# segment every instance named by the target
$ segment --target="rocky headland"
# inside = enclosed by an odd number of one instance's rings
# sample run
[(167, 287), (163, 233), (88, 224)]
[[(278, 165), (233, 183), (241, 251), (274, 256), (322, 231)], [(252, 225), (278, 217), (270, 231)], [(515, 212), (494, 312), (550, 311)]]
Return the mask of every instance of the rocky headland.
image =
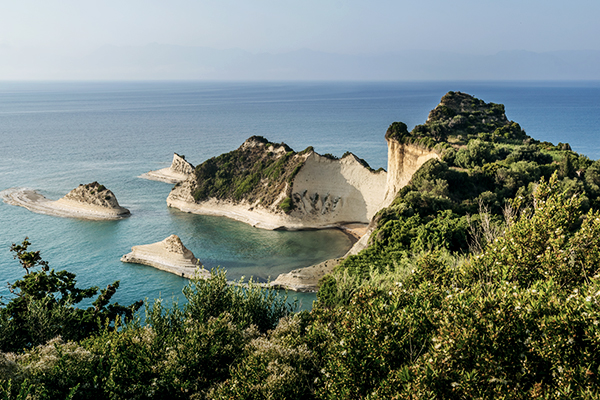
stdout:
[(0, 192), (0, 196), (5, 203), (24, 207), (34, 212), (39, 213), (63, 217), (68, 217), (95, 220), (109, 220), (120, 219), (130, 216), (129, 210), (120, 206), (113, 192), (97, 182), (93, 182), (88, 184), (83, 184), (72, 190), (59, 200), (53, 201), (45, 197), (34, 190), (22, 188), (13, 188)]
[(194, 167), (192, 164), (185, 160), (185, 156), (174, 153), (172, 162), (170, 166), (159, 170), (151, 171), (141, 175), (140, 178), (154, 180), (174, 184), (184, 181), (190, 177), (194, 172)]
[[(259, 228), (296, 230), (333, 228), (352, 223), (368, 224), (374, 215), (393, 200), (393, 195), (386, 195), (390, 190), (390, 173), (382, 169), (375, 171), (363, 160), (349, 152), (340, 158), (316, 153), (311, 147), (297, 153), (284, 144), (275, 144), (261, 137), (255, 136), (248, 139), (236, 150), (208, 160), (196, 167), (194, 174), (190, 178), (174, 187), (167, 199), (167, 204), (186, 212), (224, 216), (245, 222)], [(400, 151), (392, 164), (392, 176), (405, 181), (427, 160), (438, 155), (433, 151), (426, 151), (410, 144), (394, 146), (393, 151)], [(394, 182), (393, 190), (401, 186)], [(399, 173), (395, 168), (403, 168)]]
[(187, 278), (191, 278), (195, 276), (203, 278), (210, 276), (210, 272), (204, 269), (200, 262), (189, 249), (185, 247), (177, 235), (171, 235), (162, 241), (146, 245), (133, 246), (132, 251), (121, 258), (121, 261), (127, 263), (134, 263), (146, 265)]
[[(167, 204), (186, 212), (224, 216), (266, 229), (285, 229), (289, 230), (339, 228), (353, 224), (362, 224), (362, 230), (349, 230), (357, 241), (347, 255), (355, 254), (369, 245), (369, 237), (377, 228), (376, 216), (379, 211), (391, 205), (400, 190), (410, 182), (413, 176), (424, 164), (433, 159), (452, 158), (465, 144), (465, 139), (477, 135), (485, 140), (496, 137), (526, 138), (519, 125), (507, 119), (502, 105), (485, 102), (462, 92), (448, 92), (435, 109), (431, 111), (425, 124), (416, 126), (411, 132), (403, 122), (392, 123), (385, 134), (388, 148), (388, 170), (374, 170), (363, 160), (349, 152), (340, 158), (316, 153), (312, 147), (296, 152), (283, 143), (275, 144), (260, 136), (252, 136), (236, 150), (212, 158), (197, 166), (189, 177), (175, 186), (167, 199)], [(320, 274), (323, 268), (312, 266), (306, 271), (296, 270), (276, 280), (278, 286), (296, 290), (315, 290), (317, 282), (307, 283), (309, 275)]]

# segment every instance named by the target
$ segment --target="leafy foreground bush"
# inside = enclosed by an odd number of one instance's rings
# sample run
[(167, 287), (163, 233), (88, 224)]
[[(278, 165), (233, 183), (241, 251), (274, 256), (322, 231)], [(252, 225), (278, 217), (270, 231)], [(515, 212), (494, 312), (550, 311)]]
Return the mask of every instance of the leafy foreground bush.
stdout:
[(557, 192), (555, 175), (550, 181), (540, 183), (534, 194), (534, 211), (523, 214), (510, 226), (505, 235), (489, 245), (484, 253), (456, 268), (444, 262), (434, 253), (422, 257), (411, 275), (393, 289), (364, 288), (352, 297), (348, 306), (322, 310), (322, 319), (329, 320), (334, 341), (329, 349), (323, 378), (326, 382), (316, 391), (321, 398), (415, 398), (502, 398), (511, 399), (534, 398), (598, 398), (600, 391), (598, 376), (600, 372), (600, 314), (598, 304), (600, 293), (600, 213), (591, 211), (585, 216), (578, 211), (580, 200)]
[[(0, 398), (79, 399), (114, 399), (151, 398), (155, 399), (204, 398), (208, 389), (230, 377), (230, 370), (245, 353), (251, 342), (276, 326), (280, 319), (294, 311), (295, 306), (287, 304), (287, 298), (270, 288), (264, 288), (252, 282), (246, 284), (228, 285), (224, 271), (213, 271), (209, 280), (194, 279), (184, 290), (187, 302), (182, 308), (175, 304), (166, 309), (160, 299), (146, 307), (146, 325), (142, 325), (139, 320), (123, 320), (119, 317), (98, 322), (97, 329), (66, 342), (59, 336), (47, 342), (35, 341), (38, 345), (17, 353), (0, 353)], [(82, 325), (69, 316), (78, 312), (70, 303), (54, 297), (53, 290), (39, 290), (39, 297), (47, 303), (54, 298), (57, 303), (44, 311), (53, 318), (39, 320), (42, 331), (51, 329), (45, 324), (59, 327), (58, 334), (75, 330)], [(3, 318), (0, 329), (10, 330), (15, 321), (9, 313), (11, 304), (22, 301), (23, 296), (18, 296), (1, 309)], [(56, 320), (56, 315), (68, 315), (66, 319)], [(45, 266), (38, 253), (31, 253)], [(27, 331), (25, 337), (31, 337), (31, 332)]]

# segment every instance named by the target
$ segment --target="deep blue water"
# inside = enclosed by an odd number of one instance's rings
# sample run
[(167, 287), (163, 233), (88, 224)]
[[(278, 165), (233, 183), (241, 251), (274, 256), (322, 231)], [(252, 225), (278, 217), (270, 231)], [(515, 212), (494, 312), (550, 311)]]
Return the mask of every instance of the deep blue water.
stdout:
[[(137, 178), (142, 173), (168, 166), (175, 150), (194, 164), (236, 148), (249, 136), (261, 135), (275, 142), (285, 142), (297, 151), (312, 145), (318, 152), (339, 155), (349, 150), (365, 159), (375, 168), (386, 167), (387, 150), (384, 137), (387, 128), (393, 121), (404, 121), (410, 128), (425, 121), (429, 112), (448, 90), (467, 92), (486, 101), (505, 104), (507, 116), (518, 123), (534, 138), (554, 142), (569, 142), (574, 150), (595, 159), (600, 158), (600, 82), (558, 83), (497, 82), (359, 83), (223, 83), (177, 82), (50, 83), (0, 82), (0, 190), (18, 186), (36, 189), (49, 198), (57, 199), (81, 183), (99, 181), (115, 193), (121, 205), (130, 209), (133, 216), (121, 221), (103, 222), (61, 218), (33, 213), (23, 208), (0, 203), (0, 282), (13, 281), (23, 274), (7, 249), (27, 236), (52, 267), (76, 272), (81, 286), (94, 285), (105, 286), (115, 280), (122, 282), (115, 298), (123, 304), (137, 299), (178, 296), (186, 281), (176, 276), (148, 267), (121, 263), (118, 259), (135, 245), (156, 242), (175, 232), (207, 267), (223, 266), (231, 279), (254, 276), (261, 280), (343, 254), (350, 246), (349, 238), (337, 231), (283, 232), (264, 231), (224, 218), (191, 215), (167, 208), (165, 201), (171, 185)], [(315, 296), (299, 295), (307, 306)]]

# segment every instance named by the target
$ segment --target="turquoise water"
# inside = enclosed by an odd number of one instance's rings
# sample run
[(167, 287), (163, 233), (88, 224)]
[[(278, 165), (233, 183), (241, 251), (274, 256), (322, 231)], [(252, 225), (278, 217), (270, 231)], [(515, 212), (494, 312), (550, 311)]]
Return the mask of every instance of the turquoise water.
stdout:
[[(180, 82), (48, 83), (0, 82), (0, 190), (18, 186), (36, 189), (49, 198), (57, 199), (81, 183), (99, 181), (115, 193), (121, 205), (131, 210), (132, 216), (126, 220), (108, 222), (86, 221), (35, 214), (23, 208), (0, 203), (0, 280), (4, 282), (17, 280), (23, 273), (8, 251), (10, 244), (28, 236), (52, 267), (76, 272), (81, 286), (95, 285), (104, 286), (117, 279), (122, 283), (115, 299), (127, 304), (137, 299), (178, 296), (186, 281), (177, 276), (148, 267), (121, 263), (118, 259), (135, 245), (158, 241), (176, 233), (207, 267), (221, 266), (227, 270), (230, 279), (253, 276), (261, 280), (343, 254), (352, 243), (340, 231), (277, 232), (261, 230), (229, 219), (188, 214), (167, 208), (165, 200), (171, 188), (168, 184), (136, 178), (142, 173), (168, 166), (175, 150), (194, 164), (238, 147), (248, 136), (261, 135), (275, 142), (285, 142), (297, 151), (312, 145), (319, 152), (340, 155), (349, 150), (365, 159), (375, 168), (386, 167), (387, 150), (383, 135), (392, 121), (404, 121), (410, 128), (425, 121), (428, 113), (448, 90), (461, 90), (488, 101), (505, 104), (508, 117), (518, 122), (533, 138), (555, 142), (569, 142), (575, 150), (595, 159), (600, 157), (600, 83), (479, 83), (461, 82), (409, 83), (220, 83)], [(298, 295), (309, 308), (314, 295)]]

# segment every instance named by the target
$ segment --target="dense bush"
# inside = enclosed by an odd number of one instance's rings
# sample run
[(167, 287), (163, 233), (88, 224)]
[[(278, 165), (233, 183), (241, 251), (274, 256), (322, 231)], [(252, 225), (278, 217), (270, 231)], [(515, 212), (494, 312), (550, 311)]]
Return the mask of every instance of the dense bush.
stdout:
[(523, 212), (509, 227), (505, 235), (488, 244), (485, 252), (461, 264), (453, 265), (433, 254), (423, 256), (408, 277), (383, 290), (366, 286), (352, 296), (347, 306), (329, 308), (326, 318), (337, 322), (331, 325), (336, 339), (325, 367), (326, 384), (318, 390), (323, 398), (592, 398), (599, 394), (600, 350), (600, 304), (600, 212), (581, 213), (578, 197), (568, 197), (560, 191), (556, 175), (549, 182), (541, 182), (534, 193), (534, 210)]

